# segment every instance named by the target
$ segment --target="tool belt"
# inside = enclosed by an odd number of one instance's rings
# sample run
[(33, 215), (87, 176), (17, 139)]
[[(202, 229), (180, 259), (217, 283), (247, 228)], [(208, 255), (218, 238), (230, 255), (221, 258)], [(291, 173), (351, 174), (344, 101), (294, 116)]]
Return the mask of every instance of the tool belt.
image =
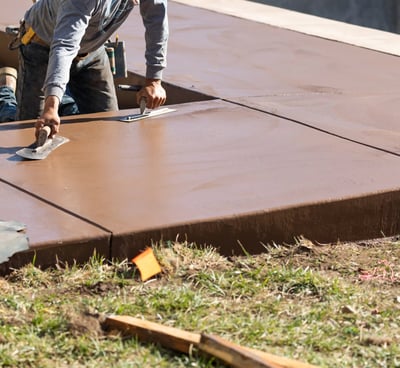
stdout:
[(49, 49), (50, 45), (40, 38), (32, 28), (33, 27), (28, 27), (27, 31), (22, 35), (21, 39), (21, 43), (24, 45), (26, 45), (30, 43), (35, 43), (45, 47)]
[[(33, 43), (40, 45), (50, 50), (50, 45), (45, 41), (38, 36), (31, 26), (27, 25), (23, 20), (20, 25), (19, 31), (15, 39), (10, 43), (9, 47), (10, 51), (16, 49), (22, 45), (27, 45)], [(76, 56), (74, 60), (77, 62), (82, 60), (88, 56), (88, 53), (84, 53)]]
[(127, 67), (126, 60), (125, 45), (124, 41), (120, 41), (117, 36), (115, 41), (108, 40), (105, 44), (106, 51), (109, 58), (112, 73), (115, 78), (127, 78)]
[(10, 42), (9, 47), (10, 50), (14, 50), (18, 48), (22, 45), (26, 45), (30, 43), (35, 43), (47, 48), (51, 46), (39, 37), (33, 29), (33, 28), (26, 24), (24, 20), (20, 23), (19, 30), (15, 32), (15, 38)]
[(21, 21), (20, 26), (18, 30), (15, 35), (15, 38), (10, 42), (9, 47), (10, 50), (14, 50), (18, 49), (21, 45), (27, 45), (31, 43), (35, 43), (40, 45), (49, 49), (51, 46), (37, 35), (33, 28), (26, 24), (25, 21)]
[[(109, 40), (105, 45), (106, 50), (110, 61), (111, 70), (115, 78), (127, 78), (127, 71), (125, 49), (125, 45), (124, 41), (119, 41), (117, 36), (115, 43)], [(21, 45), (26, 45), (33, 43), (40, 45), (50, 50), (50, 45), (38, 36), (31, 26), (27, 24), (22, 19), (19, 29), (14, 27), (10, 31), (16, 37), (9, 43), (9, 50), (17, 50)], [(78, 62), (86, 58), (90, 53), (81, 53), (76, 56), (73, 61)]]

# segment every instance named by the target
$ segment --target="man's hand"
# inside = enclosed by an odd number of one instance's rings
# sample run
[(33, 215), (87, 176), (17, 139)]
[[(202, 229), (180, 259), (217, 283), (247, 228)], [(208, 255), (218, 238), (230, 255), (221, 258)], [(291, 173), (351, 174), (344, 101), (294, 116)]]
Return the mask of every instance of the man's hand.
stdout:
[(137, 103), (140, 104), (140, 100), (145, 97), (146, 101), (146, 107), (150, 109), (154, 109), (164, 104), (166, 100), (166, 93), (165, 89), (161, 86), (161, 80), (150, 79), (146, 79), (145, 85), (137, 94)]
[(59, 101), (57, 97), (53, 96), (48, 96), (46, 99), (44, 108), (43, 112), (36, 122), (35, 125), (35, 135), (38, 139), (39, 130), (45, 126), (49, 126), (51, 128), (51, 132), (48, 138), (53, 138), (55, 134), (59, 133), (60, 125), (60, 118), (58, 113)]

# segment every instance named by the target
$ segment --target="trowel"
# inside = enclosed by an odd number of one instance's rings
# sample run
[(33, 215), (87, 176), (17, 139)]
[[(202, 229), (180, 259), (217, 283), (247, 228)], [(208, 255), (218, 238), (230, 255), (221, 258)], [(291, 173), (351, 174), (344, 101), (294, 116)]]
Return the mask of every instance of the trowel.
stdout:
[[(139, 108), (139, 114), (135, 114), (124, 117), (118, 120), (120, 121), (128, 123), (156, 116), (171, 112), (176, 111), (175, 109), (165, 108), (161, 108), (150, 111), (146, 111), (146, 100), (143, 96), (140, 101)], [(124, 91), (128, 91), (137, 92), (143, 87), (139, 85), (127, 85), (121, 84), (117, 87)]]
[(38, 134), (37, 140), (32, 144), (28, 147), (22, 149), (16, 152), (16, 154), (24, 158), (32, 160), (40, 160), (44, 159), (54, 150), (58, 147), (65, 143), (70, 139), (57, 135), (49, 139), (49, 137), (51, 130), (50, 126), (46, 126), (41, 128)]

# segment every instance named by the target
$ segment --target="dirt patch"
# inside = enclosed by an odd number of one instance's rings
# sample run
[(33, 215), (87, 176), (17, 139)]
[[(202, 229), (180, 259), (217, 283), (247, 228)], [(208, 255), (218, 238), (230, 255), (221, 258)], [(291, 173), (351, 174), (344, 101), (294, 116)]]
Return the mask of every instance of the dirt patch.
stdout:
[(88, 335), (95, 337), (103, 336), (103, 330), (101, 326), (101, 316), (97, 312), (93, 311), (87, 311), (75, 313), (70, 311), (66, 315), (66, 319), (69, 321), (67, 326), (69, 331), (73, 336)]

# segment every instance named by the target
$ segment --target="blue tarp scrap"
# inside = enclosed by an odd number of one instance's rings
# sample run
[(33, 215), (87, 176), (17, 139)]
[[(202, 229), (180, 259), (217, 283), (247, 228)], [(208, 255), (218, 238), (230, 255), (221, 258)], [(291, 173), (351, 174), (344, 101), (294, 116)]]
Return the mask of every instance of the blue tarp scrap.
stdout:
[(29, 243), (28, 238), (26, 234), (26, 225), (16, 221), (0, 221), (0, 264), (9, 260), (12, 255), (18, 252), (26, 250), (29, 248)]

